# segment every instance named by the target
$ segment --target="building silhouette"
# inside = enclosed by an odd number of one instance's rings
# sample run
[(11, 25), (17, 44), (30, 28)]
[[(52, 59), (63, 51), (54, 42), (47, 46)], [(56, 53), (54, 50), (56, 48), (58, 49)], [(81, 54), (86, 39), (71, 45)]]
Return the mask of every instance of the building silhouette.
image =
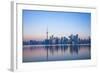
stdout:
[(70, 40), (70, 44), (71, 44), (75, 45), (79, 43), (79, 41), (78, 34), (74, 35), (72, 34), (69, 36)]
[(47, 26), (46, 31), (46, 38), (43, 38), (45, 39), (40, 41), (36, 40), (23, 41), (23, 45), (56, 45), (61, 44), (65, 45), (69, 44), (73, 45), (84, 44), (89, 44), (90, 46), (91, 42), (91, 38), (90, 37), (86, 39), (82, 39), (78, 37), (80, 36), (77, 34), (72, 34), (68, 36), (68, 39), (67, 36), (63, 36), (59, 37), (53, 35), (55, 34), (48, 36), (49, 35), (48, 28)]

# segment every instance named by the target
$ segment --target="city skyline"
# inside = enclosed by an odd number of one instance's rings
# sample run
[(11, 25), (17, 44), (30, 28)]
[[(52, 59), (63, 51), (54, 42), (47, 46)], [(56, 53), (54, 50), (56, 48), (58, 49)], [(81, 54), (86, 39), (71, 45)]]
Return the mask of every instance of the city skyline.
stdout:
[(77, 34), (82, 38), (86, 38), (90, 37), (91, 27), (90, 29), (91, 25), (91, 15), (90, 13), (86, 13), (72, 12), (61, 12), (47, 11), (31, 10), (23, 10), (23, 39), (26, 40), (43, 40), (47, 38), (46, 32), (47, 33), (48, 31), (48, 37), (51, 37), (49, 36), (54, 35), (56, 37), (60, 37), (65, 36), (67, 37), (72, 34)]

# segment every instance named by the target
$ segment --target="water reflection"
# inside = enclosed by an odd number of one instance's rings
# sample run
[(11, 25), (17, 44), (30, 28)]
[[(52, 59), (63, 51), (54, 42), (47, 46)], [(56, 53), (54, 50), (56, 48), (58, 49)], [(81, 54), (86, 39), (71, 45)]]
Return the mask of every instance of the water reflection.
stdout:
[(86, 59), (90, 59), (91, 58), (90, 45), (43, 45), (35, 46), (29, 45), (31, 46), (24, 46), (23, 49), (23, 62), (30, 62), (45, 61), (51, 61), (66, 60), (75, 60)]
[(74, 53), (78, 54), (79, 48), (79, 46), (77, 45), (70, 45), (70, 53), (73, 54)]

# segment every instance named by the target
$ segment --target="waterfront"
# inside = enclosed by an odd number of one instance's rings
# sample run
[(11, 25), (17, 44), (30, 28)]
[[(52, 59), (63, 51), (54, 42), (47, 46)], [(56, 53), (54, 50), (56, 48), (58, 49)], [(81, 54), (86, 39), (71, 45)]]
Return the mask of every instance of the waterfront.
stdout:
[(84, 60), (91, 59), (91, 13), (85, 12), (87, 13), (79, 12), (56, 11), (52, 11), (34, 10), (23, 10), (22, 13), (23, 13), (22, 20), (23, 18), (22, 24), (23, 22), (23, 33), (22, 48), (23, 46), (22, 54), (23, 52), (22, 58), (24, 63), (29, 62), (37, 62), (54, 61), (66, 61), (71, 60), (69, 61), (76, 60)]

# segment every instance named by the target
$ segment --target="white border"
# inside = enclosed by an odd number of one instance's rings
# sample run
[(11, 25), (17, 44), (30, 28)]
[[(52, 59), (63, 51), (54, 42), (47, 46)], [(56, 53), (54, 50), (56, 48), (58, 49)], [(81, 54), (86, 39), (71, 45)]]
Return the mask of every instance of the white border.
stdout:
[[(13, 17), (12, 18), (13, 29), (12, 27), (13, 32), (12, 35), (13, 33), (13, 38), (12, 55), (13, 55), (12, 58), (12, 64), (11, 68), (14, 72), (16, 70), (18, 71), (23, 70), (27, 70), (48, 69), (62, 68), (71, 67), (89, 66), (97, 65), (96, 64), (97, 62), (96, 61), (97, 57), (96, 59), (96, 51), (95, 42), (97, 42), (93, 39), (95, 39), (94, 33), (93, 33), (96, 28), (95, 25), (96, 27), (96, 9), (92, 7), (82, 7), (68, 6), (64, 5), (66, 6), (62, 5), (64, 6), (60, 5), (45, 5), (41, 4), (25, 3), (19, 3), (13, 2), (15, 3), (11, 3), (13, 4), (12, 13)], [(63, 11), (68, 12), (66, 11), (75, 12), (84, 12), (89, 13), (87, 12), (91, 13), (91, 33), (92, 31), (91, 36), (92, 41), (91, 46), (91, 60), (79, 60), (61, 61), (53, 62), (55, 61), (51, 62), (40, 62), (26, 63), (22, 63), (22, 9), (37, 10), (55, 11)]]

